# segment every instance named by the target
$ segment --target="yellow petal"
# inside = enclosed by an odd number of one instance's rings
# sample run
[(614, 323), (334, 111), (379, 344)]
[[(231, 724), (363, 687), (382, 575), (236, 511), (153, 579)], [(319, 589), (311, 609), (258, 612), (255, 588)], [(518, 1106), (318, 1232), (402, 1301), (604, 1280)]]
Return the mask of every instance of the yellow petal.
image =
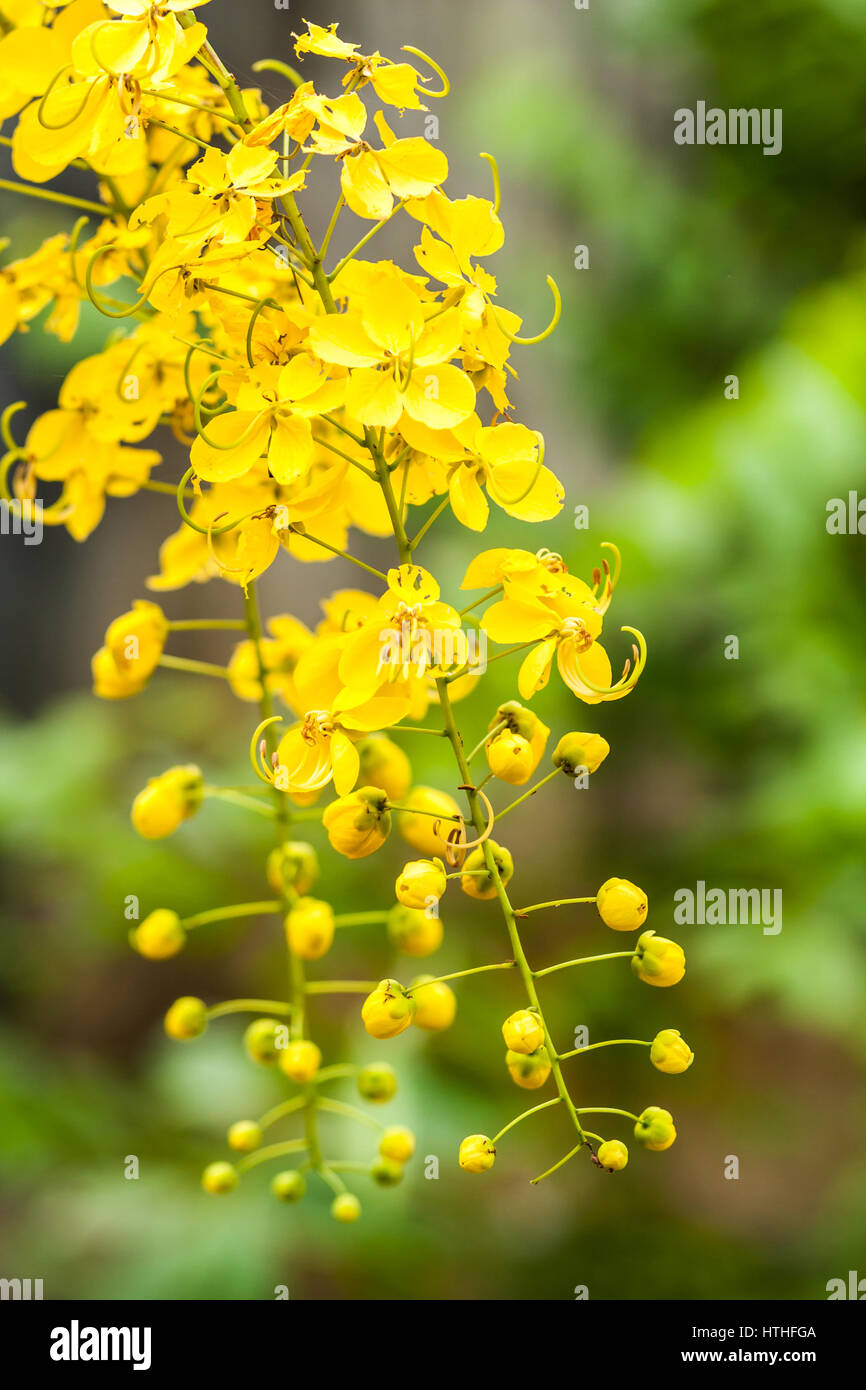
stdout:
[(421, 368), (413, 372), (403, 400), (405, 409), (408, 415), (433, 429), (451, 429), (474, 412), (476, 402), (475, 391), (471, 381), (460, 369), (452, 365), (446, 364)]
[(197, 436), (190, 450), (190, 461), (198, 477), (210, 482), (231, 480), (245, 474), (262, 455), (267, 444), (270, 427), (269, 417), (263, 416), (255, 425), (256, 416), (250, 412), (231, 411), (210, 420), (206, 426), (206, 434), (219, 445), (232, 447), (211, 448), (202, 436)]
[(548, 682), (553, 655), (556, 648), (555, 638), (541, 643), (530, 651), (522, 663), (518, 678), (518, 690), (523, 699), (529, 699), (537, 691), (544, 688)]

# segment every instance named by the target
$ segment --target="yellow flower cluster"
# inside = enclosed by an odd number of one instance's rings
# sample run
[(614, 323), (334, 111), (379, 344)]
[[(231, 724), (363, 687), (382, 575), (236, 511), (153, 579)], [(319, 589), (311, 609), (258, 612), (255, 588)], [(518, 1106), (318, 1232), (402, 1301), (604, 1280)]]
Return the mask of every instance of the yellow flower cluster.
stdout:
[[(552, 1077), (557, 1095), (527, 1113), (562, 1103), (597, 1166), (624, 1168), (626, 1148), (585, 1131), (566, 1082), (538, 995), (540, 977), (581, 961), (532, 970), (518, 928), (527, 913), (568, 902), (594, 902), (608, 927), (642, 934), (627, 956), (637, 977), (659, 987), (675, 983), (685, 970), (680, 948), (646, 930), (647, 896), (627, 880), (609, 879), (594, 896), (514, 908), (507, 889), (519, 865), (492, 829), (552, 777), (594, 775), (610, 750), (598, 733), (569, 731), (559, 735), (544, 778), (497, 811), (470, 766), (483, 753), (492, 792), (532, 782), (552, 733), (527, 704), (556, 672), (584, 705), (620, 699), (633, 690), (647, 658), (643, 636), (631, 627), (632, 653), (616, 680), (601, 635), (621, 569), (616, 546), (585, 582), (555, 552), (514, 547), (481, 550), (462, 578), (466, 606), (415, 559), (422, 538), (447, 510), (469, 532), (484, 532), (492, 504), (520, 523), (546, 523), (563, 508), (563, 486), (546, 464), (543, 435), (511, 418), (512, 346), (543, 341), (560, 316), (558, 287), (549, 329), (523, 338), (519, 316), (497, 304), (497, 281), (482, 262), (503, 245), (498, 172), (492, 156), (493, 198), (447, 194), (448, 157), (429, 139), (401, 133), (400, 122), (449, 90), (438, 64), (412, 48), (419, 65), (367, 53), (315, 23), (295, 39), (295, 57), (329, 59), (341, 81), (335, 95), (320, 91), (279, 58), (257, 63), (288, 81), (287, 101), (271, 110), (257, 88), (240, 89), (194, 13), (206, 0), (75, 0), (52, 9), (35, 0), (8, 0), (0, 45), (1, 115), (17, 117), (10, 151), (20, 193), (35, 192), (83, 213), (70, 231), (0, 270), (0, 340), (22, 331), (49, 305), (48, 330), (70, 339), (85, 299), (114, 323), (104, 350), (77, 363), (61, 386), (56, 407), (31, 422), (20, 444), (11, 426), (20, 401), (3, 412), (2, 495), (13, 509), (54, 491), (41, 517), (83, 541), (103, 517), (107, 498), (151, 490), (176, 500), (181, 522), (166, 536), (147, 587), (158, 594), (217, 578), (243, 592), (243, 614), (221, 619), (170, 619), (154, 600), (139, 600), (111, 624), (93, 662), (94, 693), (109, 700), (138, 695), (161, 668), (224, 681), (237, 698), (260, 707), (249, 750), (257, 782), (249, 789), (209, 786), (197, 766), (176, 766), (151, 779), (133, 802), (132, 824), (147, 839), (169, 835), (214, 796), (272, 821), (275, 836), (264, 874), (273, 898), (207, 909), (187, 919), (157, 907), (130, 934), (142, 957), (161, 961), (185, 949), (190, 931), (224, 919), (273, 916), (286, 942), (290, 995), (270, 1000), (176, 1000), (164, 1020), (169, 1037), (190, 1041), (221, 1015), (255, 1013), (243, 1041), (251, 1061), (277, 1071), (294, 1089), (261, 1118), (233, 1123), (227, 1142), (239, 1159), (211, 1163), (201, 1180), (208, 1193), (227, 1193), (257, 1163), (295, 1153), (298, 1166), (277, 1173), (271, 1191), (284, 1203), (300, 1200), (312, 1175), (331, 1188), (335, 1220), (354, 1221), (361, 1207), (342, 1176), (363, 1168), (380, 1186), (394, 1185), (415, 1149), (412, 1136), (327, 1093), (349, 1077), (366, 1103), (387, 1102), (397, 1087), (387, 1064), (327, 1063), (309, 1031), (317, 995), (364, 994), (360, 1021), (376, 1040), (450, 1027), (458, 1003), (448, 981), (487, 970), (515, 970), (527, 1000), (503, 1025), (507, 1069), (518, 1087), (540, 1090)], [(378, 923), (395, 951), (415, 959), (436, 952), (445, 937), (440, 907), (453, 880), (469, 899), (497, 902), (508, 938), (508, 960), (446, 975), (374, 982), (309, 978), (306, 967), (332, 953), (343, 929)], [(393, 903), (343, 915), (319, 895), (319, 847), (292, 837), (301, 821), (349, 860), (378, 853), (395, 829), (414, 853), (396, 872)], [(255, 582), (286, 551), (303, 563), (350, 560), (365, 585), (329, 593), (314, 630), (286, 612), (261, 621)], [(486, 711), (483, 741), (467, 753), (453, 711), (483, 680), (479, 640), (520, 654), (515, 698)], [(449, 744), (452, 790), (415, 785), (403, 738), (436, 733)], [(368, 1165), (327, 1157), (318, 1122), (336, 1116), (382, 1132)], [(207, 627), (237, 632), (224, 666), (165, 651), (179, 633)], [(399, 213), (410, 232), (415, 269), (368, 256), (378, 231)], [(329, 176), (336, 181), (333, 216), (315, 237), (302, 209), (306, 189)], [(678, 1033), (667, 1029), (651, 1043), (651, 1063), (665, 1073), (685, 1070), (693, 1055)], [(654, 1106), (633, 1118), (639, 1142), (658, 1150), (674, 1142), (670, 1115)], [(70, 165), (92, 171), (99, 202), (65, 195), (45, 186)], [(473, 1135), (460, 1146), (460, 1166), (477, 1173), (493, 1166), (498, 1138)], [(397, 548), (381, 570), (352, 554), (351, 532), (360, 530)], [(189, 455), (182, 478), (158, 478), (167, 430)], [(331, 243), (347, 218), (360, 224), (355, 246), (337, 259)], [(294, 1115), (303, 1133), (264, 1145), (265, 1130)]]

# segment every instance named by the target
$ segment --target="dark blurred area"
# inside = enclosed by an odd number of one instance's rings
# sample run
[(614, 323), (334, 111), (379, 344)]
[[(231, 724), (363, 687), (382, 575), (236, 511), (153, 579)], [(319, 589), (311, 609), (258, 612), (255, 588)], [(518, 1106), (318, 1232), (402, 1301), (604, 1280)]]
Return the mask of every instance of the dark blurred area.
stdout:
[[(684, 1077), (660, 1076), (637, 1049), (608, 1049), (565, 1063), (578, 1104), (672, 1109), (680, 1136), (668, 1154), (634, 1152), (626, 1172), (610, 1177), (577, 1160), (536, 1188), (526, 1184), (571, 1147), (565, 1116), (535, 1116), (504, 1142), (493, 1173), (470, 1179), (454, 1161), (464, 1134), (496, 1131), (525, 1105), (502, 1066), (501, 1019), (522, 1000), (517, 982), (492, 974), (461, 984), (457, 1024), (446, 1034), (375, 1044), (361, 1029), (356, 1001), (316, 1002), (316, 1025), (326, 1056), (393, 1062), (401, 1087), (385, 1118), (416, 1129), (419, 1155), (397, 1191), (363, 1190), (364, 1219), (351, 1229), (329, 1221), (325, 1191), (293, 1209), (273, 1203), (264, 1166), (227, 1202), (207, 1199), (197, 1185), (203, 1163), (225, 1156), (225, 1125), (268, 1108), (281, 1091), (239, 1048), (242, 1021), (227, 1019), (188, 1049), (165, 1040), (160, 1019), (175, 996), (266, 996), (281, 988), (284, 955), (267, 924), (215, 926), (174, 961), (154, 966), (129, 952), (124, 898), (186, 912), (263, 895), (268, 826), (216, 802), (169, 841), (147, 844), (131, 831), (127, 807), (146, 778), (176, 762), (200, 762), (210, 782), (242, 783), (253, 707), (238, 706), (220, 684), (165, 671), (135, 700), (110, 705), (89, 694), (89, 661), (109, 621), (145, 592), (159, 543), (175, 524), (173, 499), (150, 494), (110, 503), (106, 519), (83, 546), (50, 529), (39, 547), (1, 537), (0, 982), (0, 1156), (4, 1267), (45, 1281), (46, 1297), (267, 1298), (283, 1283), (294, 1298), (569, 1299), (584, 1285), (592, 1298), (824, 1299), (828, 1280), (866, 1269), (866, 1207), (863, 1200), (866, 932), (863, 536), (827, 534), (827, 502), (866, 487), (866, 11), (858, 0), (611, 0), (587, 10), (523, 0), (311, 2), (303, 15), (393, 57), (404, 43), (432, 53), (451, 76), (452, 95), (436, 106), (452, 197), (491, 193), (483, 149), (499, 158), (506, 246), (491, 263), (502, 301), (535, 333), (549, 316), (548, 273), (563, 289), (563, 319), (552, 340), (516, 352), (515, 416), (545, 434), (548, 462), (567, 485), (563, 515), (544, 530), (494, 517), (482, 543), (557, 549), (587, 579), (606, 539), (621, 546), (625, 570), (604, 630), (615, 667), (628, 650), (622, 622), (645, 632), (651, 656), (628, 700), (585, 708), (555, 680), (532, 704), (552, 730), (596, 729), (613, 748), (587, 793), (558, 780), (506, 822), (522, 902), (593, 892), (611, 874), (632, 878), (650, 894), (650, 927), (683, 943), (689, 971), (675, 991), (650, 990), (614, 961), (550, 977), (542, 993), (555, 1036), (640, 1037), (679, 1027), (697, 1055)], [(450, 892), (443, 905), (445, 944), (428, 962), (388, 956), (380, 927), (344, 934), (325, 964), (341, 976), (453, 971), (503, 956), (498, 911)], [(94, 311), (66, 347), (34, 328), (0, 350), (4, 403), (26, 398), (30, 417), (52, 406), (69, 365), (104, 343), (107, 327)], [(260, 2), (243, 12), (216, 0), (202, 13), (215, 46), (245, 84), (257, 57), (285, 58), (301, 17)], [(783, 110), (784, 148), (676, 146), (672, 112), (697, 103)], [(783, 928), (674, 924), (674, 893), (696, 885), (783, 891)], [(263, 609), (317, 621), (319, 596), (357, 581), (344, 562), (302, 567), (284, 557), (261, 584)], [(524, 936), (533, 964), (620, 948), (591, 909), (535, 915)], [(328, 867), (319, 889), (341, 912), (390, 903), (404, 848), (396, 838), (374, 859)], [(8, 259), (70, 224), (65, 210), (1, 194)], [(418, 554), (452, 600), (479, 539), (443, 520)], [(498, 700), (513, 697), (517, 663), (501, 661), (459, 715), (469, 747), (480, 738)], [(237, 614), (239, 591), (217, 582), (166, 596), (169, 617)], [(419, 782), (449, 786), (436, 740), (403, 738)], [(373, 246), (407, 263), (416, 228), (397, 218)], [(189, 636), (183, 653), (223, 662), (232, 639), (222, 633)], [(385, 544), (359, 536), (356, 552), (381, 565)], [(166, 444), (162, 476), (176, 478), (184, 460)], [(309, 61), (305, 69), (336, 91), (335, 72)], [(287, 92), (273, 72), (264, 84), (275, 106)], [(140, 1157), (140, 1180), (122, 1179), (127, 1154)], [(425, 1156), (439, 1156), (440, 1178), (424, 1179)], [(588, 247), (589, 268), (575, 269), (576, 247)], [(85, 192), (82, 174), (57, 185)]]

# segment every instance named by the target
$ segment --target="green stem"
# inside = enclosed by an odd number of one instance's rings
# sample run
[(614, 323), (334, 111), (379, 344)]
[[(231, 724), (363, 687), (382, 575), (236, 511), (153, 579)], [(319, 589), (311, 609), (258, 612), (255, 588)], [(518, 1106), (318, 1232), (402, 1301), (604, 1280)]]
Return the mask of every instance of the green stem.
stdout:
[(209, 663), (163, 654), (160, 658), (158, 664), (164, 668), (224, 679), (228, 679), (228, 668)]
[(566, 905), (595, 903), (598, 898), (594, 896), (560, 899), (532, 905), (515, 910), (517, 918), (522, 918), (534, 912), (548, 908), (556, 908)]
[(555, 1098), (551, 1099), (521, 1113), (502, 1128), (493, 1138), (491, 1142), (495, 1144), (508, 1132), (523, 1120), (540, 1111), (551, 1107), (560, 1103), (562, 1098), (558, 1096)]
[(485, 965), (471, 968), (441, 976), (431, 980), (427, 980), (405, 991), (407, 997), (410, 997), (422, 989), (432, 985), (456, 979), (500, 969), (510, 969), (515, 967), (517, 961), (512, 960), (504, 962)]
[(606, 1040), (575, 1049), (560, 1056), (561, 1061), (574, 1057), (582, 1053), (604, 1047), (615, 1045), (637, 1045), (647, 1047), (651, 1046), (651, 1043), (643, 1040), (629, 1039), (616, 1039), (614, 1040)]
[[(168, 630), (172, 632), (202, 630), (244, 630), (246, 625), (242, 619), (195, 618), (186, 620), (172, 620), (168, 622)], [(165, 484), (165, 490), (175, 494), (176, 488), (171, 484)]]
[(0, 179), (0, 190), (23, 194), (35, 198), (45, 200), (95, 213), (104, 218), (111, 215), (111, 209), (105, 205), (40, 187), (34, 187), (21, 183)]
[(498, 822), (512, 810), (533, 796), (547, 783), (561, 773), (561, 769), (557, 767), (543, 778), (530, 789), (495, 815)]
[(181, 924), (186, 930), (208, 923), (240, 917), (262, 915), (279, 911), (281, 904), (277, 901), (264, 901), (244, 903), (207, 910), (182, 919)]
[(281, 1001), (252, 999), (237, 999), (223, 1002), (208, 1009), (207, 1014), (209, 1020), (241, 1012), (249, 1012), (266, 1014), (275, 1013), (286, 1015), (291, 1011), (291, 1005)]
[(378, 981), (337, 980), (313, 981), (306, 984), (305, 988), (307, 995), (354, 993), (362, 993), (367, 994), (376, 989)]
[(535, 973), (536, 978), (544, 976), (566, 968), (618, 958), (633, 958), (637, 952), (631, 951), (624, 951), (576, 959), (556, 964), (537, 971)]
[(270, 1159), (302, 1151), (308, 1148), (307, 1139), (294, 1139), (266, 1146), (248, 1155), (236, 1164), (237, 1172), (242, 1173), (255, 1166)]

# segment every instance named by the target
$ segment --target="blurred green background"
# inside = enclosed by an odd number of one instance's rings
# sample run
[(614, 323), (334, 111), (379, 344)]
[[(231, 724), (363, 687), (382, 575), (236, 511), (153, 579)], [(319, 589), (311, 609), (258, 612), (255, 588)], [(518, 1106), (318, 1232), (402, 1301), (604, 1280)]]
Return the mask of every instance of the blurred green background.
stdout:
[[(862, 537), (826, 533), (826, 502), (866, 486), (866, 14), (859, 0), (616, 0), (577, 12), (568, 0), (308, 3), (305, 15), (392, 56), (405, 43), (432, 51), (448, 70), (454, 92), (436, 107), (452, 196), (490, 190), (482, 148), (500, 159), (507, 246), (492, 263), (503, 302), (524, 314), (528, 333), (547, 320), (547, 273), (563, 288), (563, 321), (552, 341), (517, 353), (516, 415), (546, 434), (548, 461), (567, 485), (563, 516), (543, 532), (494, 518), (484, 543), (556, 548), (587, 577), (606, 539), (621, 545), (625, 570), (606, 629), (613, 654), (622, 622), (647, 633), (650, 663), (629, 700), (587, 710), (554, 681), (533, 705), (557, 735), (575, 726), (604, 733), (613, 751), (587, 793), (557, 781), (506, 823), (518, 901), (591, 892), (613, 873), (638, 881), (650, 895), (650, 926), (683, 942), (690, 968), (676, 991), (648, 990), (618, 961), (550, 977), (542, 995), (560, 1045), (582, 1023), (593, 1040), (679, 1027), (697, 1054), (685, 1077), (660, 1076), (637, 1049), (611, 1049), (566, 1063), (577, 1103), (672, 1109), (680, 1137), (667, 1155), (634, 1151), (627, 1171), (611, 1178), (578, 1159), (535, 1189), (526, 1182), (570, 1148), (567, 1122), (557, 1111), (532, 1119), (502, 1143), (496, 1169), (483, 1180), (458, 1171), (455, 1147), (466, 1132), (494, 1132), (525, 1104), (503, 1071), (500, 1020), (522, 1000), (518, 981), (493, 975), (463, 982), (453, 1030), (377, 1044), (362, 1031), (355, 999), (316, 1004), (315, 1025), (327, 1056), (393, 1062), (401, 1089), (383, 1117), (417, 1130), (419, 1151), (401, 1188), (383, 1193), (359, 1179), (365, 1219), (348, 1229), (329, 1220), (324, 1188), (293, 1209), (273, 1202), (264, 1166), (228, 1201), (204, 1197), (197, 1183), (203, 1163), (225, 1155), (224, 1126), (268, 1108), (282, 1088), (243, 1056), (240, 1020), (225, 1019), (188, 1048), (163, 1039), (161, 1014), (183, 992), (214, 999), (279, 991), (285, 964), (272, 923), (210, 927), (176, 961), (154, 966), (129, 952), (124, 897), (185, 912), (262, 895), (268, 826), (215, 802), (170, 841), (150, 845), (133, 836), (127, 806), (146, 777), (177, 761), (199, 761), (211, 781), (241, 782), (251, 714), (214, 683), (165, 672), (136, 700), (113, 706), (90, 697), (88, 661), (108, 621), (140, 595), (172, 516), (168, 501), (152, 495), (118, 503), (85, 547), (49, 531), (41, 548), (2, 538), (0, 820), (2, 888), (0, 1076), (3, 1274), (44, 1278), (46, 1297), (269, 1298), (284, 1283), (293, 1298), (568, 1299), (583, 1285), (591, 1298), (825, 1298), (827, 1280), (865, 1269), (864, 1113), (866, 738)], [(682, 148), (673, 143), (673, 110), (696, 103), (783, 109), (784, 149), (775, 159), (752, 147)], [(48, 409), (71, 361), (101, 343), (105, 325), (88, 315), (69, 349), (34, 332), (5, 346), (3, 397)], [(783, 928), (673, 926), (673, 893), (696, 884), (784, 890)], [(286, 56), (295, 16), (259, 2), (243, 18), (220, 0), (204, 14), (218, 48), (245, 81), (256, 56)], [(497, 908), (448, 894), (443, 948), (419, 967), (442, 973), (504, 956)], [(403, 853), (397, 837), (371, 861), (329, 864), (318, 889), (342, 911), (388, 904)], [(534, 964), (620, 947), (590, 909), (534, 916), (524, 935)], [(284, 559), (263, 585), (264, 608), (316, 621), (316, 595), (356, 580), (342, 562), (304, 569)], [(315, 974), (412, 976), (419, 966), (392, 955), (376, 927), (345, 933)], [(475, 539), (440, 522), (419, 554), (453, 598)], [(19, 256), (69, 218), (5, 195), (2, 222)], [(501, 661), (459, 717), (471, 744), (513, 685), (516, 663)], [(167, 598), (171, 617), (235, 611), (237, 591), (215, 584)], [(403, 737), (419, 779), (448, 786), (437, 743)], [(367, 1134), (332, 1120), (327, 1148), (368, 1152)], [(396, 222), (379, 253), (405, 257), (407, 225)], [(223, 660), (226, 640), (187, 641), (186, 653)], [(128, 1154), (140, 1157), (140, 1180), (123, 1179)], [(381, 545), (359, 537), (359, 551), (381, 563)], [(589, 531), (574, 529), (575, 506), (589, 507)], [(424, 1179), (426, 1156), (439, 1156), (440, 1178)], [(573, 268), (577, 245), (589, 246), (589, 269)], [(739, 376), (739, 400), (724, 398), (727, 375)], [(724, 659), (727, 637), (739, 638), (739, 660)], [(739, 1158), (739, 1180), (724, 1178), (729, 1155)]]

